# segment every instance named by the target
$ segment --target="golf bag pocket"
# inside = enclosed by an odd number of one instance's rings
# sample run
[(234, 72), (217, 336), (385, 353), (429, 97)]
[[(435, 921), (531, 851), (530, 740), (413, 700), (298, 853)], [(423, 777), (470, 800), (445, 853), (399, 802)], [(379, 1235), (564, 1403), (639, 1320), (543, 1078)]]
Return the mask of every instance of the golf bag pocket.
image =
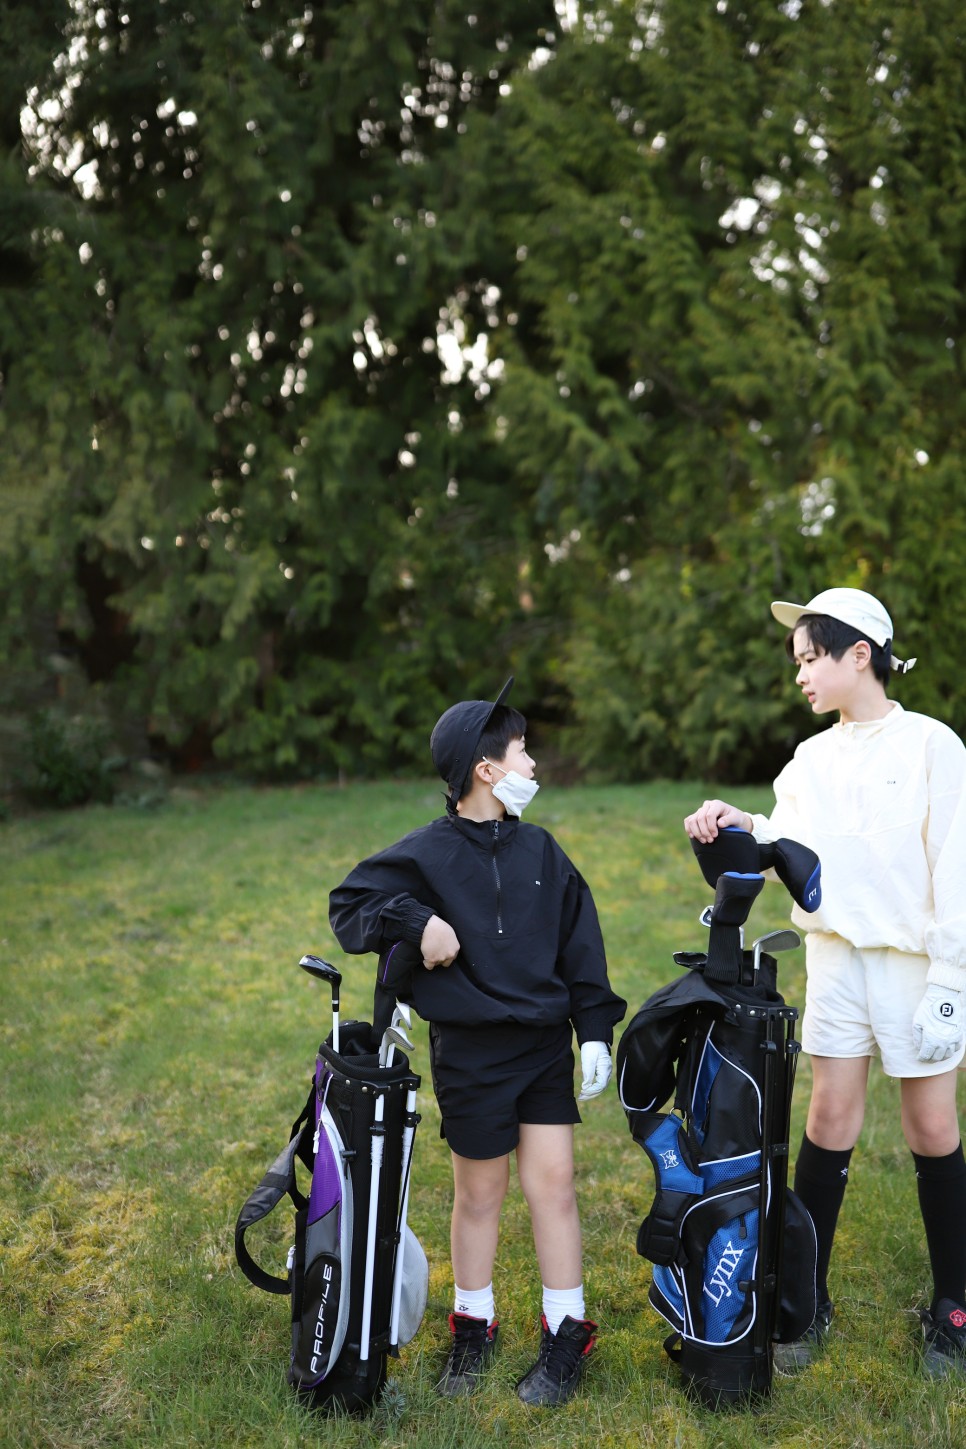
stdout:
[(783, 1270), (775, 1333), (776, 1341), (783, 1343), (794, 1342), (807, 1332), (814, 1318), (817, 1297), (816, 1278), (817, 1240), (814, 1222), (806, 1207), (792, 1189), (786, 1189), (783, 1252)]
[(705, 1157), (715, 1156), (725, 1159), (740, 1146), (759, 1138), (761, 1126), (761, 1092), (754, 1078), (725, 1051), (720, 1048), (716, 1039), (722, 1029), (717, 1023), (704, 1035), (696, 1034), (691, 1048), (700, 1053), (694, 1072), (694, 1084), (687, 1106), (691, 1130)]
[(637, 1239), (637, 1253), (656, 1264), (670, 1265), (679, 1258), (681, 1225), (683, 1216), (696, 1197), (704, 1193), (704, 1180), (692, 1165), (692, 1153), (683, 1121), (677, 1115), (640, 1114), (634, 1133), (652, 1163), (656, 1178), (657, 1192), (649, 1212), (641, 1224)]
[[(728, 1160), (699, 1163), (697, 1173), (661, 1165), (655, 1201), (638, 1234), (638, 1251), (655, 1264), (650, 1300), (679, 1334), (703, 1343), (719, 1345), (743, 1336), (754, 1323), (755, 1297), (752, 1286), (758, 1250), (758, 1226), (760, 1154), (756, 1152)], [(687, 1171), (696, 1185), (691, 1192), (669, 1191), (661, 1179), (661, 1173), (681, 1179)], [(678, 1119), (671, 1117), (665, 1123), (676, 1123), (679, 1146), (687, 1147), (687, 1138)], [(651, 1142), (671, 1140), (667, 1125), (651, 1136)], [(664, 1158), (678, 1155), (678, 1147), (664, 1149)]]
[(292, 1364), (289, 1379), (307, 1387), (316, 1387), (324, 1380), (343, 1347), (349, 1311), (349, 1295), (344, 1291), (343, 1276), (350, 1262), (353, 1214), (352, 1178), (345, 1169), (346, 1149), (323, 1097), (317, 1107), (318, 1115), (313, 1143), (314, 1163), (310, 1193), (306, 1207), (296, 1214), (295, 1244), (292, 1269)]

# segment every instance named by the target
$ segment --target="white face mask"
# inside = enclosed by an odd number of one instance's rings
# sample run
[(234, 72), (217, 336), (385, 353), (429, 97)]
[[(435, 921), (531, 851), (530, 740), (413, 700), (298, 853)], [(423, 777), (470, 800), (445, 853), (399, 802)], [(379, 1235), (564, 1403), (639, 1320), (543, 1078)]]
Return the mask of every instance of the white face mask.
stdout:
[(503, 804), (508, 814), (520, 818), (525, 808), (533, 799), (539, 788), (536, 780), (527, 780), (514, 770), (506, 771), (493, 762), (485, 760), (491, 767), (501, 771), (503, 778), (491, 787), (494, 797)]

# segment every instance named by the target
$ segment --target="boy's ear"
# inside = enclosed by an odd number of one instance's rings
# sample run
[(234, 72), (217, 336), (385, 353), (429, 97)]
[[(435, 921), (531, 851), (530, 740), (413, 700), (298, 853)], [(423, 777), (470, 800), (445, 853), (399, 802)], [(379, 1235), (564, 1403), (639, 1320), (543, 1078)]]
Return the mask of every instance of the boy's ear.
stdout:
[(488, 785), (492, 783), (492, 769), (486, 760), (480, 760), (474, 767), (473, 773), (474, 779), (480, 781), (484, 784)]
[(869, 644), (866, 640), (860, 640), (853, 646), (855, 653), (856, 662), (859, 668), (864, 668), (868, 666), (871, 660), (871, 648)]

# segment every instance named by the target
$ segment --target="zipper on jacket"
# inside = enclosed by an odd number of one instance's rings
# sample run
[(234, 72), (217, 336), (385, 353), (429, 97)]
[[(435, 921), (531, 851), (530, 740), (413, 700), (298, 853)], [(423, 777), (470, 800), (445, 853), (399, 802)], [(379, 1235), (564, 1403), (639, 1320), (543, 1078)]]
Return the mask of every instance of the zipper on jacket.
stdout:
[(493, 824), (492, 857), (491, 857), (496, 889), (496, 911), (497, 933), (502, 935), (502, 906), (501, 901), (502, 889), (496, 854), (499, 840), (499, 822), (494, 819)]

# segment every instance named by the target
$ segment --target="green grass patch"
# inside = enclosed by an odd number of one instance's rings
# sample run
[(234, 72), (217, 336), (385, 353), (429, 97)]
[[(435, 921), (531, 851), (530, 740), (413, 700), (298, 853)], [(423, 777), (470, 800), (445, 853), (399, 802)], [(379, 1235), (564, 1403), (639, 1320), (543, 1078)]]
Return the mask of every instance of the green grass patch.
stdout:
[[(328, 1028), (328, 996), (296, 966), (302, 953), (315, 950), (344, 970), (343, 1015), (370, 1015), (373, 960), (342, 957), (327, 926), (327, 893), (357, 859), (439, 813), (438, 786), (408, 782), (336, 787), (178, 791), (155, 813), (122, 807), (26, 817), (0, 827), (0, 915), (3, 1187), (0, 1196), (0, 1445), (37, 1446), (404, 1446), (408, 1449), (666, 1446), (951, 1446), (966, 1443), (966, 1388), (924, 1382), (917, 1369), (917, 1308), (930, 1287), (910, 1157), (900, 1137), (897, 1088), (874, 1069), (865, 1134), (856, 1153), (832, 1275), (838, 1325), (826, 1358), (796, 1382), (779, 1381), (763, 1410), (716, 1415), (689, 1404), (661, 1347), (666, 1328), (645, 1303), (650, 1269), (634, 1252), (636, 1229), (652, 1198), (652, 1169), (632, 1141), (613, 1089), (585, 1107), (576, 1138), (588, 1308), (602, 1325), (600, 1343), (579, 1398), (557, 1412), (527, 1410), (512, 1389), (534, 1356), (541, 1294), (526, 1211), (516, 1188), (507, 1203), (495, 1278), (503, 1344), (491, 1376), (473, 1401), (444, 1404), (432, 1392), (445, 1346), (451, 1283), (448, 1255), (449, 1162), (429, 1084), (425, 1024), (416, 1023), (414, 1066), (423, 1074), (410, 1219), (430, 1258), (430, 1301), (422, 1329), (391, 1370), (392, 1391), (368, 1420), (317, 1420), (296, 1405), (286, 1387), (287, 1305), (250, 1287), (234, 1265), (232, 1234), (237, 1210), (282, 1145), (305, 1096), (318, 1041)], [(708, 898), (680, 822), (706, 792), (701, 785), (656, 785), (544, 790), (527, 816), (551, 829), (591, 883), (600, 911), (614, 984), (634, 1008), (675, 973), (671, 952), (702, 945), (698, 915)], [(752, 918), (757, 934), (787, 923), (787, 896), (768, 887)], [(781, 957), (781, 986), (791, 1003), (803, 1003), (803, 951)], [(282, 1208), (257, 1242), (282, 1267), (290, 1223)], [(804, 1060), (794, 1105), (793, 1142), (800, 1136), (809, 1084)], [(747, 807), (767, 807), (768, 790), (742, 792)]]

